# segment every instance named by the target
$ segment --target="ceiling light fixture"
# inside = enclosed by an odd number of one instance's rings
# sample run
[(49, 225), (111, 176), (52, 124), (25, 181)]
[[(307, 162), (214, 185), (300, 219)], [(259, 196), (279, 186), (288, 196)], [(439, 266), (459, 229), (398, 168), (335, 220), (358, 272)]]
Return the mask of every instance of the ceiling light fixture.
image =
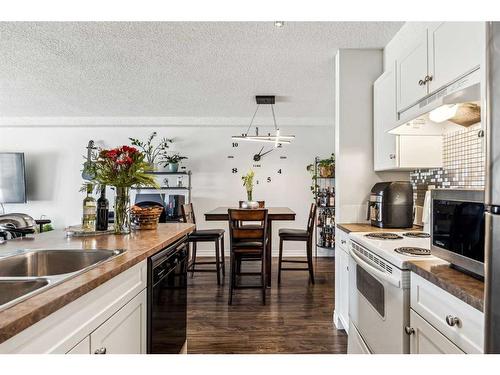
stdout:
[(275, 27), (279, 28), (283, 28), (285, 23), (285, 21), (275, 21), (274, 23)]
[[(281, 135), (279, 129), (277, 125), (275, 113), (274, 108), (275, 100), (275, 96), (271, 96), (256, 96), (257, 107), (253, 115), (249, 125), (246, 132), (239, 136), (232, 136), (232, 140), (244, 141), (263, 142), (274, 143), (274, 147), (278, 147), (282, 144), (290, 144), (295, 137), (294, 135)], [(255, 127), (255, 135), (250, 135), (249, 133), (261, 104), (264, 105), (270, 105), (271, 107), (272, 114), (275, 131), (275, 135), (271, 135), (271, 132), (266, 135), (259, 135), (258, 127)]]

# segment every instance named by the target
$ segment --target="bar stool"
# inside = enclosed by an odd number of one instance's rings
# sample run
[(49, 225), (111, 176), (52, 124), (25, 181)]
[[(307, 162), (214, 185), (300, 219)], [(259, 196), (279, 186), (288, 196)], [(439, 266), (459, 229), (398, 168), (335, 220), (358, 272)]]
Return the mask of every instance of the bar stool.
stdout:
[[(192, 260), (188, 267), (188, 272), (191, 272), (191, 277), (194, 277), (194, 272), (217, 272), (217, 284), (220, 285), (221, 281), (220, 275), (222, 270), (222, 276), (225, 276), (224, 240), (224, 235), (225, 231), (222, 229), (217, 229), (199, 230), (195, 229), (195, 231), (188, 235), (188, 240), (192, 245), (193, 252), (192, 253)], [(197, 244), (199, 242), (214, 242), (215, 246), (215, 256), (216, 258), (215, 262), (206, 261), (202, 262), (196, 262)], [(186, 223), (196, 224), (195, 216), (192, 203), (189, 203), (181, 206), (183, 218)], [(211, 265), (215, 264), (215, 269), (196, 269), (196, 265)]]
[[(267, 209), (228, 209), (230, 237), (230, 254), (231, 258), (230, 265), (230, 283), (228, 304), (232, 305), (233, 289), (260, 288), (262, 292), (262, 302), (265, 306), (266, 300), (266, 263), (265, 254), (267, 242), (267, 219), (268, 213)], [(241, 272), (240, 268), (241, 262), (246, 260), (261, 261), (261, 265), (260, 272)], [(261, 280), (260, 285), (242, 285), (237, 283), (236, 276), (247, 276), (249, 275), (259, 275)], [(245, 225), (245, 222), (252, 222), (252, 225)]]
[[(307, 227), (307, 230), (295, 229), (291, 229), (283, 228), (279, 230), (280, 243), (279, 246), (278, 285), (280, 285), (281, 279), (281, 271), (309, 271), (310, 281), (314, 284), (314, 277), (312, 257), (312, 242), (316, 212), (316, 204), (312, 203), (310, 209)], [(295, 260), (283, 260), (283, 241), (299, 241), (306, 242), (306, 247), (307, 261)], [(287, 268), (282, 268), (282, 263), (307, 263), (308, 267), (306, 268), (295, 268), (291, 267)]]

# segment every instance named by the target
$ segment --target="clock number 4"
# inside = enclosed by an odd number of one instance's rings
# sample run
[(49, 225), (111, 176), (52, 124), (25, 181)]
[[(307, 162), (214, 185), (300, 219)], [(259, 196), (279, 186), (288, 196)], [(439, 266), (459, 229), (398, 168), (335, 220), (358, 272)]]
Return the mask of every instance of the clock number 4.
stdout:
[(279, 174), (282, 174), (282, 169), (280, 169), (276, 172)]

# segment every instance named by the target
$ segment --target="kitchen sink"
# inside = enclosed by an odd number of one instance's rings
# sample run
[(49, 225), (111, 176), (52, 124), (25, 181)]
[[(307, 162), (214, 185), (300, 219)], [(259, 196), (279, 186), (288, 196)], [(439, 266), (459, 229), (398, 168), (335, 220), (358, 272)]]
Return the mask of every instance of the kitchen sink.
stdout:
[(42, 249), (38, 250), (29, 250), (13, 255), (0, 258), (0, 311), (27, 298), (78, 275), (100, 264), (125, 252), (125, 250), (91, 249), (87, 250), (81, 249)]
[(0, 277), (33, 277), (50, 276), (77, 272), (102, 262), (122, 253), (124, 250), (43, 250), (31, 251), (24, 253), (3, 258), (0, 258)]
[(49, 281), (46, 279), (17, 280), (15, 279), (2, 279), (0, 282), (0, 306), (8, 303), (21, 297), (26, 296), (35, 291), (48, 285)]

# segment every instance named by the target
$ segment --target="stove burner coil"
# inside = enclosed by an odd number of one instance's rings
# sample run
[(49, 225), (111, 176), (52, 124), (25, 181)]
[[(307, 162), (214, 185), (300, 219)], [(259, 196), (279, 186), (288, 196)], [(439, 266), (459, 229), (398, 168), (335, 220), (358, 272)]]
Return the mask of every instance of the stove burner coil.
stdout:
[(403, 237), (397, 234), (388, 232), (376, 232), (374, 233), (369, 233), (365, 235), (367, 238), (376, 239), (387, 240), (391, 240), (402, 239)]
[(423, 232), (405, 232), (407, 233), (403, 233), (403, 236), (410, 238), (430, 238), (430, 234)]
[(431, 254), (431, 250), (417, 247), (400, 247), (395, 249), (396, 252), (404, 255), (419, 256), (427, 256)]

